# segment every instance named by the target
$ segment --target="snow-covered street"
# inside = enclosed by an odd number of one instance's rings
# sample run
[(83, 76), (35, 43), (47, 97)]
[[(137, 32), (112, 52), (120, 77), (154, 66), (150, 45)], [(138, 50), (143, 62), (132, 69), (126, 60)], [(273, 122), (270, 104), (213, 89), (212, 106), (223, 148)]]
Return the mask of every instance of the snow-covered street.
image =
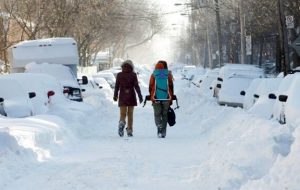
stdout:
[[(29, 189), (34, 190), (46, 190), (63, 189), (67, 190), (82, 189), (88, 190), (97, 189), (203, 189), (211, 190), (258, 189), (297, 189), (299, 180), (297, 160), (299, 153), (299, 142), (300, 136), (299, 129), (286, 125), (279, 125), (276, 121), (262, 119), (250, 114), (239, 108), (222, 107), (217, 104), (214, 99), (200, 95), (195, 87), (188, 88), (185, 82), (177, 78), (175, 82), (175, 90), (179, 100), (180, 108), (176, 110), (177, 122), (175, 126), (168, 128), (166, 139), (157, 139), (152, 107), (149, 101), (145, 107), (139, 106), (135, 108), (134, 119), (134, 138), (125, 137), (121, 138), (117, 135), (118, 108), (110, 96), (105, 99), (89, 99), (89, 102), (97, 102), (99, 107), (94, 111), (83, 114), (74, 112), (73, 116), (63, 115), (64, 120), (56, 116), (34, 116), (30, 120), (37, 122), (36, 126), (30, 125), (36, 130), (28, 130), (36, 135), (27, 144), (30, 149), (23, 150), (22, 146), (26, 145), (26, 139), (17, 140), (24, 143), (20, 147), (12, 140), (6, 142), (9, 146), (0, 146), (0, 189), (9, 190)], [(2, 118), (0, 129), (9, 130), (12, 136), (20, 137), (21, 130), (16, 130), (23, 125), (24, 129), (29, 129), (25, 121), (7, 126), (10, 122)], [(49, 131), (39, 128), (56, 125), (56, 128)], [(144, 96), (147, 89), (144, 85), (142, 89)], [(40, 155), (40, 161), (37, 161), (36, 155)], [(51, 140), (54, 133), (56, 141)], [(2, 140), (9, 137), (0, 136)], [(24, 135), (24, 139), (31, 135)], [(59, 112), (53, 114), (63, 114)]]

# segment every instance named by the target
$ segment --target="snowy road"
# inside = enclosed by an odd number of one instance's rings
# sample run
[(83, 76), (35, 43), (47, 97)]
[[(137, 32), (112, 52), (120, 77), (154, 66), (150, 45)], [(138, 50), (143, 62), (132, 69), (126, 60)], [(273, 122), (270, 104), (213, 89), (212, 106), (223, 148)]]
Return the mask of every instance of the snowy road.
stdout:
[[(156, 132), (153, 121), (153, 110), (149, 103), (145, 108), (139, 107), (135, 110), (134, 138), (121, 138), (117, 136), (116, 121), (110, 122), (102, 120), (103, 125), (99, 125), (98, 133), (93, 138), (83, 139), (74, 144), (64, 148), (63, 151), (59, 151), (48, 161), (41, 164), (32, 170), (25, 176), (19, 178), (7, 189), (41, 189), (60, 189), (64, 186), (64, 189), (170, 189), (183, 189), (188, 185), (197, 189), (198, 182), (194, 182), (194, 174), (203, 156), (203, 151), (199, 145), (200, 139), (196, 137), (197, 131), (190, 127), (179, 124), (172, 128), (169, 128), (167, 139), (157, 139)], [(106, 118), (111, 118), (111, 116), (107, 116)], [(113, 114), (117, 116), (117, 112)]]
[(270, 182), (264, 180), (251, 183), (252, 180), (262, 179), (266, 176), (273, 176), (278, 164), (278, 157), (287, 156), (290, 152), (293, 139), (291, 130), (287, 127), (283, 127), (273, 120), (264, 120), (249, 114), (238, 108), (219, 107), (214, 100), (204, 97), (196, 93), (196, 89), (190, 88), (179, 88), (180, 84), (176, 83), (179, 90), (177, 94), (181, 108), (176, 110), (177, 118), (177, 123), (173, 128), (168, 127), (167, 138), (163, 139), (156, 138), (156, 129), (154, 125), (152, 106), (148, 103), (144, 109), (141, 105), (135, 108), (134, 119), (134, 138), (120, 138), (117, 133), (118, 111), (117, 105), (107, 100), (97, 112), (77, 118), (71, 118), (67, 123), (75, 134), (71, 139), (58, 147), (50, 147), (51, 156), (48, 160), (38, 163), (25, 163), (14, 166), (10, 166), (7, 170), (11, 169), (9, 181), (0, 182), (1, 189), (8, 190), (62, 190), (124, 190), (156, 189), (161, 190), (169, 189), (176, 190), (186, 189), (190, 190), (203, 189), (210, 190), (261, 189), (257, 187), (273, 187), (264, 189), (284, 189), (287, 184)]

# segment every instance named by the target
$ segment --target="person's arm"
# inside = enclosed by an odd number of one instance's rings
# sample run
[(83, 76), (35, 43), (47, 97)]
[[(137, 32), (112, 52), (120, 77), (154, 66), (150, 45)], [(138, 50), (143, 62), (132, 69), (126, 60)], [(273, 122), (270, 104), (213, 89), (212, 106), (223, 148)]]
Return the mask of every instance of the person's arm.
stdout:
[(140, 88), (138, 81), (138, 79), (136, 74), (134, 74), (134, 86), (135, 90), (137, 93), (139, 98), (139, 102), (142, 103), (143, 99)]
[(154, 98), (155, 79), (153, 75), (153, 73), (150, 77), (149, 84), (149, 91), (150, 99), (154, 102), (155, 101)]
[(174, 90), (173, 77), (171, 73), (168, 75), (168, 81), (170, 92), (173, 97), (174, 94)]
[(119, 86), (120, 88), (119, 83), (119, 73), (116, 78), (115, 88), (114, 91), (114, 95), (113, 99), (116, 101), (118, 98)]

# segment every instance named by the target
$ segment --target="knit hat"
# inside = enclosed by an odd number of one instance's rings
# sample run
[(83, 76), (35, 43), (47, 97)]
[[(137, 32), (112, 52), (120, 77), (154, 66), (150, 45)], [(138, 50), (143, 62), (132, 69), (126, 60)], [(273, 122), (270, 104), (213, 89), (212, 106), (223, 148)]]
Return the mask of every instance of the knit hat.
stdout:
[(164, 65), (162, 63), (158, 62), (155, 66), (155, 69), (164, 69)]
[(132, 68), (133, 70), (134, 68), (134, 66), (132, 61), (130, 60), (126, 60), (121, 64), (121, 68), (122, 67), (127, 64), (128, 66), (129, 64)]

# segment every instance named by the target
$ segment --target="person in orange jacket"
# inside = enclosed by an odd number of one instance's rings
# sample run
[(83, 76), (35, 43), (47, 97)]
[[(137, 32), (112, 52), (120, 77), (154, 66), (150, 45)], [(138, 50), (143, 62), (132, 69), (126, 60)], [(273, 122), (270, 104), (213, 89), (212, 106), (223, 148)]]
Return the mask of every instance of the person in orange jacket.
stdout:
[(154, 111), (154, 116), (155, 122), (157, 129), (157, 134), (159, 138), (165, 138), (166, 135), (168, 115), (168, 109), (169, 107), (172, 103), (173, 93), (174, 95), (173, 77), (167, 67), (167, 62), (162, 60), (161, 60), (159, 61), (158, 61), (152, 74), (150, 78), (149, 85), (149, 91), (152, 104)]

